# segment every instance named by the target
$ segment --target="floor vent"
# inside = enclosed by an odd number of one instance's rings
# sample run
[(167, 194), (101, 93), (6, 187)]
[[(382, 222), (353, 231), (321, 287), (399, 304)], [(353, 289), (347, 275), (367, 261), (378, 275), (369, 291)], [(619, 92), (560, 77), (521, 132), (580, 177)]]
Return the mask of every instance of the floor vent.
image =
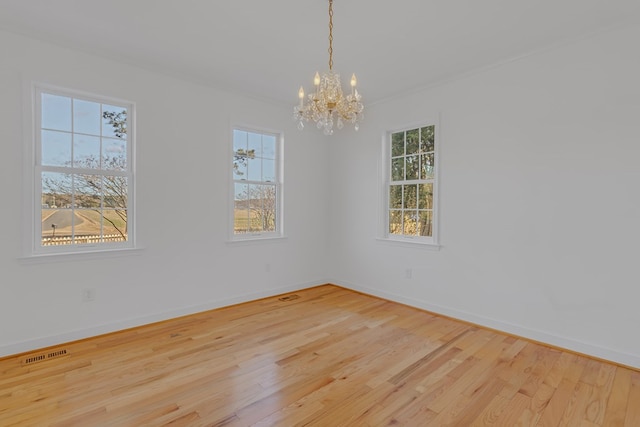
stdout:
[(70, 355), (66, 349), (59, 349), (44, 353), (34, 354), (27, 357), (22, 360), (22, 365), (28, 365), (48, 360), (65, 356)]
[(299, 298), (299, 295), (295, 294), (290, 295), (284, 296), (279, 298), (280, 301), (291, 301)]

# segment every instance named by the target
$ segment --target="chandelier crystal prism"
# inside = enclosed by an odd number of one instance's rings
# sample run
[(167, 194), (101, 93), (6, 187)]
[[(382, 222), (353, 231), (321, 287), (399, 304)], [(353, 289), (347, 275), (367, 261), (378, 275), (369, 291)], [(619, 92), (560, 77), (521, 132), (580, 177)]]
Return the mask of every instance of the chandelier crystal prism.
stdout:
[(359, 128), (359, 122), (362, 118), (364, 107), (361, 100), (361, 96), (356, 87), (357, 81), (355, 74), (352, 75), (350, 83), (351, 87), (349, 95), (344, 96), (339, 75), (333, 71), (333, 0), (329, 0), (329, 71), (320, 76), (317, 71), (314, 78), (314, 91), (307, 96), (307, 100), (305, 104), (305, 93), (302, 85), (298, 91), (299, 104), (294, 107), (294, 118), (297, 122), (298, 129), (302, 130), (306, 121), (313, 120), (319, 129), (323, 129), (324, 135), (332, 135), (334, 131), (334, 125), (339, 129), (343, 128), (345, 122), (353, 123), (356, 132)]

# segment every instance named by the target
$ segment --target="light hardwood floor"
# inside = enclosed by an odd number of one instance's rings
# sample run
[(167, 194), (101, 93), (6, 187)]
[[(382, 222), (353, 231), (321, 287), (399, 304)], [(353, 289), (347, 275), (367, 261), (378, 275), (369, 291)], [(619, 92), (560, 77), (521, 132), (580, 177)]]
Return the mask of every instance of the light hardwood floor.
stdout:
[(140, 426), (145, 425), (228, 426), (447, 426), (640, 426), (640, 372), (538, 344), (334, 286), (328, 285), (296, 292), (288, 302), (273, 297), (60, 346), (69, 355), (23, 366), (24, 356), (0, 359), (0, 426)]

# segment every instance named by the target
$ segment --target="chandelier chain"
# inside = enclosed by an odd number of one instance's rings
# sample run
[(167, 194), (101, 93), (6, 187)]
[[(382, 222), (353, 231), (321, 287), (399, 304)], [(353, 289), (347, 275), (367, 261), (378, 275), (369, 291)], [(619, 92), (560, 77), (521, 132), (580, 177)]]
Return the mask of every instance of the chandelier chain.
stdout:
[(329, 70), (332, 70), (333, 62), (333, 33), (332, 35), (333, 27), (333, 0), (329, 0), (329, 46), (328, 50), (329, 56)]

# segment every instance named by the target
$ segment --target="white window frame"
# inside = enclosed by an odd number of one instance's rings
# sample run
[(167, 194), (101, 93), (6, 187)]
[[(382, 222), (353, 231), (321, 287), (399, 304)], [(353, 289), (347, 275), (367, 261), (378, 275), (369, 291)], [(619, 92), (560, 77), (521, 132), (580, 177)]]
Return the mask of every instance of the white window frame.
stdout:
[[(283, 179), (284, 171), (284, 157), (283, 153), (284, 139), (284, 135), (282, 131), (275, 130), (261, 127), (246, 125), (233, 125), (230, 130), (229, 145), (229, 170), (228, 174), (230, 183), (229, 188), (229, 219), (228, 226), (230, 243), (266, 241), (274, 239), (281, 239), (285, 238), (284, 229), (284, 217), (283, 213), (284, 189)], [(276, 192), (275, 209), (275, 231), (271, 232), (267, 231), (242, 233), (235, 233), (235, 183), (258, 184), (271, 184), (275, 185)], [(233, 161), (234, 155), (234, 131), (240, 131), (272, 136), (275, 137), (275, 182), (263, 181), (251, 181), (243, 179), (237, 179), (234, 175)]]
[[(56, 258), (56, 256), (78, 256), (83, 257), (89, 254), (116, 254), (121, 251), (136, 249), (135, 192), (135, 118), (136, 110), (134, 102), (47, 84), (33, 82), (29, 86), (30, 108), (29, 112), (31, 117), (25, 149), (25, 192), (29, 197), (24, 202), (25, 216), (25, 243), (24, 258)], [(127, 241), (119, 242), (103, 242), (46, 246), (42, 245), (42, 172), (53, 172), (116, 175), (127, 177)], [(80, 100), (125, 107), (127, 111), (127, 171), (99, 170), (60, 166), (42, 166), (41, 157), (42, 149), (41, 142), (42, 107), (41, 102), (43, 93), (62, 96)]]
[[(439, 207), (439, 189), (440, 159), (441, 155), (440, 148), (440, 138), (441, 130), (439, 116), (416, 123), (395, 127), (385, 132), (382, 137), (382, 152), (381, 191), (380, 195), (381, 205), (379, 236), (378, 240), (395, 244), (428, 247), (434, 249), (439, 249), (439, 224), (440, 220)], [(392, 234), (389, 230), (390, 193), (391, 179), (391, 140), (392, 134), (422, 128), (434, 125), (434, 173), (432, 179), (422, 180), (416, 180), (415, 183), (432, 183), (433, 187), (432, 236), (417, 236)]]

